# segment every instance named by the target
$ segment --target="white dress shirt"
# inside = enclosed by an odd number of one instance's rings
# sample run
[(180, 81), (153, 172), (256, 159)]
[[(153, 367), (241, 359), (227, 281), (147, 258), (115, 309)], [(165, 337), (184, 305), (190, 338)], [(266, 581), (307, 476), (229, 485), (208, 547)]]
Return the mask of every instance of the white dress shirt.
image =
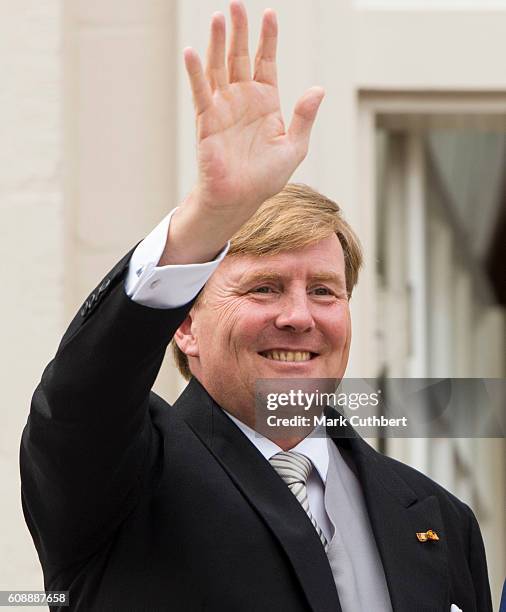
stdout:
[[(304, 455), (311, 460), (313, 467), (306, 484), (307, 488), (308, 502), (313, 516), (322, 530), (328, 542), (331, 541), (334, 530), (325, 508), (324, 501), (325, 486), (329, 462), (329, 454), (325, 435), (321, 433), (321, 428), (318, 428), (291, 449)], [(255, 431), (231, 414), (224, 410), (225, 414), (235, 423), (248, 439), (252, 442), (268, 462), (276, 453), (284, 451), (277, 444)]]
[(125, 291), (132, 300), (146, 306), (163, 309), (176, 308), (187, 303), (196, 296), (228, 252), (230, 244), (226, 245), (213, 261), (204, 263), (177, 265), (157, 266), (164, 249), (171, 217), (177, 208), (174, 208), (137, 247), (132, 255), (125, 283)]

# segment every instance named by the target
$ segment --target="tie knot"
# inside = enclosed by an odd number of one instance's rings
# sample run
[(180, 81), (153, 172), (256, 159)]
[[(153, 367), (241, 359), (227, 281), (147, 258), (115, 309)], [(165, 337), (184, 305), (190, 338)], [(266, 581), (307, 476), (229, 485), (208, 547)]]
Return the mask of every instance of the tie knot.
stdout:
[(286, 451), (278, 453), (271, 457), (269, 461), (275, 470), (288, 485), (296, 483), (301, 483), (305, 485), (313, 466), (311, 460), (302, 454), (295, 451)]

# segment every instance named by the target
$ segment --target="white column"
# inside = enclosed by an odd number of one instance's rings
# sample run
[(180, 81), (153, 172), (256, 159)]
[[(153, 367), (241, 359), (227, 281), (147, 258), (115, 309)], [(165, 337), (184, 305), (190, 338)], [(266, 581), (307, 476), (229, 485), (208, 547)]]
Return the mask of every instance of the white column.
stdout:
[[(405, 214), (406, 222), (405, 230), (406, 252), (406, 281), (409, 294), (408, 316), (409, 326), (408, 352), (406, 361), (405, 376), (409, 378), (422, 378), (427, 376), (427, 325), (426, 252), (427, 247), (426, 226), (426, 207), (425, 162), (422, 135), (415, 130), (407, 135), (406, 150), (406, 210)], [(403, 444), (402, 460), (425, 473), (429, 466), (429, 441), (423, 437), (405, 438), (396, 442)]]
[[(177, 95), (176, 63), (183, 60), (177, 41), (177, 3), (148, 0), (142, 2), (71, 0), (65, 4), (66, 56), (66, 198), (68, 210), (66, 221), (67, 247), (66, 253), (67, 317), (72, 315), (100, 279), (123, 254), (150, 231), (168, 211), (178, 204), (176, 143), (177, 127), (176, 105)], [(169, 366), (164, 366), (158, 378), (156, 390), (174, 400), (174, 384), (178, 378)]]
[[(452, 376), (453, 342), (453, 330), (452, 319), (454, 311), (453, 306), (453, 250), (451, 230), (440, 211), (439, 193), (433, 192), (435, 201), (431, 210), (428, 239), (430, 245), (429, 256), (428, 317), (429, 333), (428, 374), (432, 377), (445, 377)], [(436, 438), (431, 440), (430, 447), (430, 476), (445, 487), (453, 490), (455, 479), (455, 464), (454, 447), (452, 439)]]

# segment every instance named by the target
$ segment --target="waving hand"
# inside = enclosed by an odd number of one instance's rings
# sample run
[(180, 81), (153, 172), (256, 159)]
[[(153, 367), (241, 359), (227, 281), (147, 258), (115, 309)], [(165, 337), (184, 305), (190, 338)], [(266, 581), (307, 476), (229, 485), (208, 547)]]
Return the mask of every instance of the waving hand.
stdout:
[[(297, 167), (307, 154), (311, 130), (324, 93), (322, 87), (312, 87), (303, 94), (296, 103), (291, 121), (287, 130), (281, 112), (277, 80), (276, 53), (278, 31), (276, 15), (272, 9), (265, 9), (262, 21), (260, 38), (253, 68), (250, 62), (248, 43), (248, 24), (246, 10), (240, 0), (232, 0), (230, 7), (232, 26), (230, 45), (226, 59), (226, 30), (224, 14), (218, 13), (213, 14), (205, 71), (197, 52), (190, 47), (184, 49), (184, 59), (192, 90), (196, 121), (197, 145), (198, 181), (186, 205), (186, 224), (183, 223), (183, 213), (174, 218), (172, 257), (163, 263), (176, 263), (189, 257), (178, 257), (179, 249), (189, 238), (189, 219), (191, 215), (195, 239), (195, 223), (198, 215), (205, 215), (207, 243), (191, 260), (201, 260), (218, 249), (251, 217), (264, 200), (279, 192), (286, 184)], [(211, 246), (210, 234), (216, 239)], [(187, 231), (183, 238), (183, 225)]]

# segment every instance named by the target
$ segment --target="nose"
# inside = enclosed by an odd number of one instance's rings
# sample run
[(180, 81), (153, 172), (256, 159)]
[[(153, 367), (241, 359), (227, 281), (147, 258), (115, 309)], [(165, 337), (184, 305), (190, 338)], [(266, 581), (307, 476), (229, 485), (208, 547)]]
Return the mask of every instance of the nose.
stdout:
[(278, 329), (300, 333), (311, 331), (315, 326), (315, 324), (311, 310), (311, 305), (305, 291), (302, 293), (296, 293), (286, 294), (283, 299), (279, 301), (280, 310), (275, 320), (275, 324)]

